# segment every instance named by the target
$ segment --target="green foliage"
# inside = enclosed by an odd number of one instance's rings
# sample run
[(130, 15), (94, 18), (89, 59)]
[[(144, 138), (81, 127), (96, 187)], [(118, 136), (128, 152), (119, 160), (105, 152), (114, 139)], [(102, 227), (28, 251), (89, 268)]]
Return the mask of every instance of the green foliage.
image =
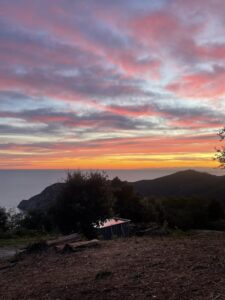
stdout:
[(24, 217), (18, 220), (20, 227), (21, 228), (29, 230), (33, 230), (45, 232), (48, 232), (52, 230), (54, 226), (52, 222), (51, 216), (47, 211), (36, 209), (28, 211), (28, 212)]
[[(220, 164), (220, 168), (225, 168), (225, 146), (221, 146), (221, 147), (216, 149), (215, 160), (217, 160)], [(218, 136), (220, 137), (220, 141), (223, 141), (225, 138), (225, 127), (224, 127), (219, 131)]]
[(5, 209), (0, 207), (0, 232), (5, 232), (7, 229), (8, 215)]
[(176, 228), (181, 230), (198, 229), (223, 228), (224, 224), (223, 220), (224, 216), (224, 208), (219, 201), (213, 200), (209, 201), (209, 200), (196, 197), (166, 197), (162, 198), (156, 197), (141, 197), (136, 194), (133, 189), (128, 183), (120, 181), (117, 177), (111, 182), (115, 199), (114, 206), (114, 212), (121, 217), (130, 219), (136, 223), (141, 222), (148, 223), (155, 222), (162, 225), (166, 222), (170, 228)]
[[(45, 212), (37, 210), (30, 211), (25, 215), (21, 213), (18, 213), (12, 210), (7, 211), (6, 213), (5, 209), (1, 209), (1, 224), (0, 235), (1, 243), (3, 240), (19, 240), (22, 238), (35, 237), (45, 234), (50, 230), (46, 225), (46, 218), (48, 218), (48, 214)], [(10, 245), (13, 242), (9, 241)]]
[(133, 187), (125, 182), (120, 181), (118, 178), (114, 178), (111, 183), (112, 189), (113, 189), (114, 201), (113, 212), (117, 215), (124, 218), (130, 219), (134, 222), (141, 222), (144, 214), (144, 207), (141, 201), (141, 198), (134, 192)]
[(186, 237), (184, 238), (191, 236), (191, 231), (186, 230), (186, 231), (179, 229), (173, 229), (175, 230), (171, 230), (170, 235), (177, 238), (182, 238)]
[(47, 244), (45, 240), (41, 240), (33, 243), (29, 243), (26, 247), (26, 252), (29, 253), (36, 253), (44, 251), (46, 251), (48, 247)]
[(180, 230), (199, 229), (208, 229), (225, 230), (225, 217), (223, 205), (215, 199), (210, 201), (204, 198), (202, 199), (195, 197), (166, 197), (162, 198), (154, 197), (142, 197), (135, 192), (131, 184), (122, 181), (116, 177), (110, 182), (105, 174), (97, 172), (87, 173), (73, 172), (75, 173), (69, 173), (57, 200), (53, 206), (49, 209), (37, 209), (28, 211), (25, 215), (20, 213), (10, 212), (6, 212), (4, 208), (0, 208), (0, 238), (4, 239), (8, 238), (21, 237), (43, 233), (60, 231), (64, 234), (69, 234), (75, 232), (80, 232), (89, 237), (93, 237), (95, 233), (93, 224), (101, 224), (106, 219), (113, 215), (129, 219), (134, 223), (157, 223), (161, 225), (166, 224), (171, 228)]
[(212, 200), (208, 205), (208, 216), (210, 220), (210, 221), (214, 221), (224, 218), (224, 209), (222, 205), (219, 201), (215, 200)]
[(193, 229), (197, 229), (206, 228), (208, 220), (207, 202), (201, 199), (189, 198), (171, 198), (169, 199), (163, 199), (161, 202), (164, 208), (165, 214), (165, 218), (167, 221), (169, 226), (173, 228), (179, 228), (183, 230)]
[(105, 174), (97, 172), (85, 173), (75, 172), (73, 173), (68, 173), (64, 188), (63, 189), (51, 211), (54, 217), (54, 221), (62, 233), (67, 234), (74, 232), (81, 232), (90, 237), (94, 235), (93, 223), (98, 224), (102, 222), (111, 215), (112, 195), (110, 189), (109, 183)]
[[(152, 220), (162, 224), (164, 220), (167, 221), (170, 228), (181, 229), (179, 230), (200, 229), (216, 229), (220, 230), (223, 228), (224, 224), (223, 220), (224, 216), (224, 208), (222, 204), (218, 201), (214, 200), (209, 201), (205, 199), (202, 199), (194, 197), (190, 198), (174, 197), (166, 198), (156, 199), (150, 198), (145, 201), (151, 202), (152, 208), (150, 209), (149, 220), (152, 212)], [(145, 207), (149, 208), (149, 204)]]
[(163, 224), (165, 220), (165, 209), (161, 202), (156, 199), (157, 198), (151, 197), (146, 197), (142, 199), (142, 204), (144, 208), (143, 211), (143, 216), (142, 218), (143, 222), (147, 222), (147, 223), (151, 222), (155, 222), (161, 224)]
[(7, 219), (8, 225), (8, 230), (12, 232), (14, 232), (18, 230), (21, 230), (21, 223), (24, 218), (24, 214), (22, 213), (18, 213), (13, 210), (9, 210), (8, 215), (8, 221)]

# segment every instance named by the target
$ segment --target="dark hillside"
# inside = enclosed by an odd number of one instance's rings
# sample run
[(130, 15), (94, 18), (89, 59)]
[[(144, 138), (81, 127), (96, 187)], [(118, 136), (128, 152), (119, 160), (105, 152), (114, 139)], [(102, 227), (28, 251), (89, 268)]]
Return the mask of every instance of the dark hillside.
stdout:
[[(225, 204), (225, 176), (219, 176), (211, 175), (207, 173), (200, 172), (192, 170), (185, 170), (174, 174), (151, 180), (143, 180), (130, 183), (134, 188), (135, 191), (144, 196), (171, 197), (199, 197), (209, 199), (216, 199), (220, 201)], [(56, 183), (46, 188), (44, 191), (28, 200), (24, 200), (19, 203), (18, 208), (22, 210), (27, 210), (37, 208), (45, 208), (54, 202), (63, 187), (63, 183)]]
[(204, 197), (208, 199), (214, 198), (218, 198), (224, 202), (225, 198), (225, 176), (217, 176), (206, 173), (199, 172), (192, 170), (186, 170), (170, 175), (152, 180), (144, 180), (131, 183), (135, 190), (144, 196), (151, 196), (180, 197), (191, 197), (193, 196)]
[(18, 208), (21, 210), (25, 211), (35, 209), (43, 209), (49, 207), (55, 201), (62, 189), (64, 185), (64, 183), (56, 183), (46, 188), (39, 194), (32, 197), (28, 200), (23, 200), (19, 203)]

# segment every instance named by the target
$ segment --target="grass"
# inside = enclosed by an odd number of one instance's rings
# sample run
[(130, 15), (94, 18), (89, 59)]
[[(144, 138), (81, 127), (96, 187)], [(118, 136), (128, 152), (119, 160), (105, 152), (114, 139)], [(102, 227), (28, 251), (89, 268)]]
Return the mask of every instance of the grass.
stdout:
[(173, 229), (175, 230), (171, 230), (170, 233), (171, 236), (177, 238), (182, 238), (191, 236), (191, 231), (189, 230), (185, 231), (180, 229)]
[(8, 238), (0, 238), (0, 248), (8, 247), (13, 248), (19, 248), (24, 247), (30, 244), (38, 242), (41, 240), (47, 240), (54, 237), (53, 235), (41, 234), (40, 235), (16, 236)]

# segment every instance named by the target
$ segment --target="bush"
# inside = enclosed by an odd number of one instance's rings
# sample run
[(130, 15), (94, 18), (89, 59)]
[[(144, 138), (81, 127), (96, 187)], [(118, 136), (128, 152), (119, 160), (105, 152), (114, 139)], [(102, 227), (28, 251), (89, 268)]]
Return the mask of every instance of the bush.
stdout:
[(179, 228), (183, 230), (194, 229), (202, 229), (207, 227), (208, 221), (208, 216), (207, 203), (204, 199), (192, 198), (171, 198), (169, 199), (163, 199), (161, 202), (164, 208), (165, 216), (165, 220), (167, 220), (168, 224), (171, 228)]
[(19, 227), (17, 226), (16, 230), (19, 231), (22, 229), (34, 231), (48, 232), (52, 230), (53, 230), (54, 227), (51, 216), (48, 211), (46, 211), (38, 209), (35, 209), (28, 211), (24, 218), (20, 219), (19, 222), (20, 226)]
[(112, 180), (111, 184), (113, 192), (114, 197), (114, 201), (113, 210), (114, 214), (123, 218), (131, 219), (134, 222), (142, 222), (144, 217), (144, 206), (141, 201), (141, 197), (140, 197), (134, 192), (133, 187), (128, 184), (128, 183), (120, 181), (117, 177)]
[(143, 222), (155, 222), (161, 224), (163, 224), (165, 220), (165, 209), (161, 202), (153, 197), (148, 197), (150, 198), (143, 198), (142, 200), (142, 204), (144, 207), (143, 212)]
[(96, 172), (86, 173), (75, 172), (73, 173), (68, 173), (64, 188), (63, 189), (51, 211), (53, 215), (55, 223), (63, 234), (69, 234), (75, 232), (81, 232), (88, 237), (94, 236), (94, 229), (93, 224), (99, 224), (109, 217), (111, 213), (112, 201), (112, 196), (107, 178), (103, 173)]
[(208, 205), (208, 214), (210, 221), (215, 221), (223, 218), (224, 216), (224, 208), (220, 202), (216, 200), (212, 200)]
[(208, 227), (208, 229), (213, 230), (221, 231), (225, 231), (225, 221), (224, 219), (220, 219), (218, 220), (214, 220), (216, 221), (209, 222)]
[(0, 207), (0, 232), (5, 232), (8, 228), (8, 215), (5, 209)]
[(26, 248), (26, 252), (29, 253), (36, 253), (40, 252), (45, 251), (48, 249), (48, 245), (47, 245), (46, 241), (42, 240), (41, 241), (29, 244)]

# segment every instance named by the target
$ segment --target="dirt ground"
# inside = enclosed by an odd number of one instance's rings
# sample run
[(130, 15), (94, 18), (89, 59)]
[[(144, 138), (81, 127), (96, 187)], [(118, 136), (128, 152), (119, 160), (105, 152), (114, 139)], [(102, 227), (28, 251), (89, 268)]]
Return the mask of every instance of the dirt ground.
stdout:
[(42, 253), (26, 255), (23, 259), (10, 265), (5, 262), (0, 262), (0, 299), (101, 299), (177, 299), (182, 300), (189, 299), (215, 299), (225, 299), (225, 233), (202, 233), (186, 237), (135, 237), (102, 242), (98, 248), (84, 250), (79, 252), (62, 254), (56, 253), (53, 249)]

